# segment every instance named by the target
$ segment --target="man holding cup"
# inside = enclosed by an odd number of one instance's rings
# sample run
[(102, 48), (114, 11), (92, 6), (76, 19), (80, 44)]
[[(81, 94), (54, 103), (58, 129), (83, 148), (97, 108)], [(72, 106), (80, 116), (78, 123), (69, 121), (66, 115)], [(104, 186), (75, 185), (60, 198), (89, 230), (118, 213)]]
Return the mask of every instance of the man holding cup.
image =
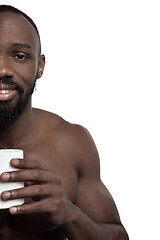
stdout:
[(66, 239), (73, 240), (128, 240), (128, 236), (122, 224), (115, 204), (110, 194), (100, 179), (100, 170), (98, 153), (94, 143), (88, 131), (81, 126), (70, 124), (60, 117), (52, 113), (32, 108), (31, 102), (31, 98), (35, 85), (36, 80), (42, 76), (45, 64), (45, 56), (41, 54), (41, 46), (39, 34), (37, 28), (32, 20), (22, 12), (12, 7), (0, 5), (0, 134), (0, 149), (18, 149), (23, 150), (24, 158), (15, 157), (11, 159), (10, 165), (15, 169), (3, 171), (0, 176), (1, 184), (12, 183), (10, 182), (22, 183), (25, 185), (18, 188), (4, 190), (1, 195), (1, 201), (5, 202), (18, 199), (26, 199), (23, 204), (12, 204), (6, 209), (1, 210), (0, 219), (0, 235), (1, 239), (51, 239), (62, 240)]

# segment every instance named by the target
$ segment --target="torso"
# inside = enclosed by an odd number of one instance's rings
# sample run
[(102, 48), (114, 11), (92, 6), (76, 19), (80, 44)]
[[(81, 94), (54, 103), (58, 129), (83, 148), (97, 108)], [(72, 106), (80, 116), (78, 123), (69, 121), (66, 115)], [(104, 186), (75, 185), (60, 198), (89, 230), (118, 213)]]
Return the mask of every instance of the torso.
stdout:
[[(78, 176), (77, 165), (70, 149), (70, 142), (66, 141), (65, 135), (67, 139), (67, 134), (66, 134), (69, 123), (66, 123), (64, 120), (53, 114), (39, 110), (34, 109), (35, 121), (34, 135), (28, 136), (28, 140), (23, 142), (14, 148), (20, 148), (24, 150), (24, 158), (29, 161), (29, 159), (34, 159), (44, 163), (47, 166), (55, 172), (57, 173), (60, 178), (65, 192), (68, 198), (74, 203), (76, 199), (77, 188), (78, 182)], [(57, 225), (53, 230), (53, 226), (46, 226), (43, 215), (41, 217), (37, 214), (31, 215), (21, 215), (13, 216), (9, 214), (8, 210), (0, 210), (0, 239), (14, 240), (22, 239), (39, 240), (43, 239), (62, 240), (66, 239), (63, 233)], [(30, 199), (26, 199), (26, 201), (30, 201)]]

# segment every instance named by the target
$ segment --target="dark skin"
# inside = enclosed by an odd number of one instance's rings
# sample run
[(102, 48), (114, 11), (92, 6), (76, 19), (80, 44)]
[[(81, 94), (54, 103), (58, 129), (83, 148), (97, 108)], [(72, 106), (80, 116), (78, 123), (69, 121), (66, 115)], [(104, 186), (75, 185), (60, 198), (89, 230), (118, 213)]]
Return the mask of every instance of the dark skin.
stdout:
[[(0, 210), (0, 239), (50, 239), (63, 240), (67, 238), (70, 240), (86, 240), (90, 239), (95, 240), (128, 240), (128, 236), (122, 224), (116, 207), (112, 197), (100, 179), (100, 169), (98, 152), (92, 138), (86, 129), (80, 126), (71, 124), (67, 122), (60, 117), (52, 113), (32, 108), (31, 97), (24, 111), (17, 120), (5, 128), (1, 129), (0, 142), (0, 148), (16, 148), (24, 150), (24, 159), (12, 159), (10, 164), (19, 170), (2, 174), (0, 178), (1, 182), (20, 181), (26, 183), (24, 188), (2, 193), (2, 199), (6, 201), (9, 199), (25, 198), (25, 204), (18, 206), (12, 206), (10, 209)], [(45, 59), (44, 55), (39, 55), (39, 44), (37, 35), (33, 27), (23, 16), (8, 12), (6, 13), (0, 13), (0, 79), (7, 77), (11, 78), (22, 85), (24, 89), (24, 95), (32, 87), (34, 80), (40, 78), (43, 73), (45, 63)], [(13, 98), (9, 100), (14, 105), (19, 97), (18, 92)], [(23, 46), (22, 48), (22, 42), (30, 47)]]

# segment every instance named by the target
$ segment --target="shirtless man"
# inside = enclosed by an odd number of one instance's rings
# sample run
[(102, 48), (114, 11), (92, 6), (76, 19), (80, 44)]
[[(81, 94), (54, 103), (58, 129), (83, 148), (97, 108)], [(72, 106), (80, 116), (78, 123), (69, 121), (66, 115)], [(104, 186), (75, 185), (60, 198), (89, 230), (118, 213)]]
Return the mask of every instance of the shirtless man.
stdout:
[(127, 234), (121, 223), (117, 209), (111, 195), (103, 184), (100, 179), (100, 170), (98, 154), (94, 143), (89, 133), (81, 126), (70, 124), (60, 117), (52, 113), (32, 108), (31, 103), (31, 96), (35, 85), (35, 81), (42, 76), (45, 63), (45, 56), (40, 54), (40, 39), (35, 25), (27, 16), (11, 7), (5, 7), (0, 4), (0, 149), (8, 148), (19, 149), (24, 149), (24, 160), (16, 159), (11, 159), (11, 165), (19, 170), (0, 175), (0, 181), (5, 182), (20, 181), (25, 182), (25, 187), (20, 189), (3, 192), (1, 196), (4, 201), (10, 199), (25, 198), (25, 204), (18, 206), (13, 206), (9, 209), (0, 210), (0, 239), (11, 240), (32, 240), (41, 239), (62, 240), (66, 239), (73, 240), (128, 240)]

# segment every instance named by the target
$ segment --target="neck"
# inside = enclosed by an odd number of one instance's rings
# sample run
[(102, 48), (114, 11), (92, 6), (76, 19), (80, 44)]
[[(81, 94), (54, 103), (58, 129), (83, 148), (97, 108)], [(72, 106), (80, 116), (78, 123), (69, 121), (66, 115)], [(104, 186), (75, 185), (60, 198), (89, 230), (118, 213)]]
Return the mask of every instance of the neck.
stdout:
[(33, 119), (33, 113), (31, 105), (31, 102), (29, 102), (26, 107), (24, 111), (19, 117), (18, 119), (11, 124), (9, 125), (11, 126), (1, 129), (0, 130), (0, 148), (17, 148), (24, 140), (28, 134), (32, 130), (34, 122)]

